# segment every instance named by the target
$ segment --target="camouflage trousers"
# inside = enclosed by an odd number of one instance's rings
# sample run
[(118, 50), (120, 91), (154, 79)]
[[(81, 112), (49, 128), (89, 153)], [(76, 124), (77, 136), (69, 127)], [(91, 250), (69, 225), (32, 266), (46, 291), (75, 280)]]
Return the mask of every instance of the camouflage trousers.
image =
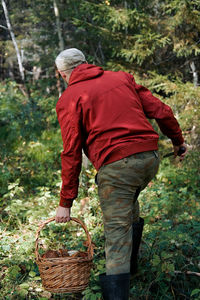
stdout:
[(98, 192), (103, 216), (105, 239), (106, 267), (106, 274), (108, 275), (126, 273), (130, 273), (130, 260), (132, 248), (132, 224), (139, 222), (139, 209), (138, 196), (140, 191), (145, 188), (158, 171), (159, 163), (159, 159), (157, 151), (149, 151), (147, 152), (138, 153), (101, 167), (97, 175), (98, 187)]

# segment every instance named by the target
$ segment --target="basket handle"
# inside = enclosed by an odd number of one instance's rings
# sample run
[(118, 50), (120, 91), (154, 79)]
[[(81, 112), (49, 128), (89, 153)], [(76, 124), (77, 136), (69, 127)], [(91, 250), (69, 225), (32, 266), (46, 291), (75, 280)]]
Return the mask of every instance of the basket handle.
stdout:
[[(47, 220), (40, 224), (38, 229), (36, 233), (35, 250), (36, 259), (39, 260), (41, 259), (41, 256), (39, 254), (39, 247), (38, 243), (40, 234), (40, 231), (49, 223), (55, 220), (55, 217), (54, 217), (47, 219)], [(88, 252), (90, 258), (94, 257), (93, 256), (93, 247), (90, 235), (85, 224), (80, 220), (76, 218), (72, 217), (69, 219), (81, 225), (83, 228), (87, 236), (88, 246), (87, 252)]]

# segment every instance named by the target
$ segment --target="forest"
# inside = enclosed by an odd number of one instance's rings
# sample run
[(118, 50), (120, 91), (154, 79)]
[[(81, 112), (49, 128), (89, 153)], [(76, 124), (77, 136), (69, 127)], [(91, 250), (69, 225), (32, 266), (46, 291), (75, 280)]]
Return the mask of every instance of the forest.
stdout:
[[(54, 215), (58, 205), (61, 185), (61, 167), (60, 154), (63, 148), (60, 129), (57, 119), (55, 107), (59, 97), (66, 87), (55, 68), (55, 58), (62, 50), (74, 47), (83, 51), (89, 63), (101, 66), (106, 70), (129, 72), (134, 75), (136, 82), (145, 86), (156, 96), (171, 107), (182, 129), (184, 138), (189, 150), (183, 163), (173, 157), (164, 158), (164, 155), (172, 151), (171, 141), (159, 131), (158, 124), (151, 122), (160, 136), (159, 147), (161, 162), (157, 176), (140, 195), (141, 215), (145, 221), (143, 240), (141, 245), (138, 273), (131, 279), (130, 300), (200, 300), (200, 222), (200, 162), (199, 158), (200, 142), (200, 74), (200, 0), (123, 0), (42, 0), (1, 0), (0, 12), (0, 181), (0, 299), (36, 299), (40, 300), (53, 299), (69, 299), (98, 300), (102, 299), (98, 276), (105, 271), (104, 242), (104, 234), (95, 178), (96, 171), (88, 160), (84, 158), (80, 178), (78, 198), (74, 202), (71, 215), (84, 221), (90, 233), (95, 246), (92, 272), (88, 286), (82, 293), (51, 293), (43, 288), (39, 271), (35, 259), (35, 237), (39, 224)], [(64, 246), (70, 249), (83, 247), (84, 231), (70, 222), (66, 224), (58, 224), (51, 222), (41, 233), (41, 241), (44, 247), (58, 249)]]

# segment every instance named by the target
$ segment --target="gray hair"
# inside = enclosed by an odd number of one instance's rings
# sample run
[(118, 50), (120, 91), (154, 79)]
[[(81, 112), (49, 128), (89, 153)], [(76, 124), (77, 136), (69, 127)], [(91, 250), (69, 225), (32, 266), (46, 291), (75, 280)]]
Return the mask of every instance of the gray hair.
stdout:
[(55, 62), (58, 70), (61, 71), (68, 71), (73, 69), (79, 65), (85, 62), (86, 64), (86, 60), (84, 54), (79, 50), (75, 48), (71, 48), (63, 51), (57, 56)]

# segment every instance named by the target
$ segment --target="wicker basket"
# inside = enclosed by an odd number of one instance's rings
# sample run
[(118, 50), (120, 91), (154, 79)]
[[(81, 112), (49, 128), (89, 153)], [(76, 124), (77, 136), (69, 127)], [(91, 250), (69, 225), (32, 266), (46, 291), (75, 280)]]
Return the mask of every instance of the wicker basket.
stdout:
[(38, 251), (39, 246), (38, 245), (40, 231), (45, 227), (45, 225), (55, 220), (55, 218), (50, 218), (40, 225), (37, 231), (36, 236), (36, 250), (35, 248), (36, 260), (42, 281), (43, 287), (47, 290), (51, 292), (57, 293), (72, 292), (78, 292), (84, 290), (87, 286), (89, 281), (91, 266), (92, 268), (93, 250), (91, 238), (87, 229), (83, 222), (76, 218), (71, 218), (71, 220), (76, 222), (80, 224), (83, 228), (87, 236), (88, 248), (87, 250), (88, 256), (84, 258), (82, 257), (67, 257), (49, 258), (45, 258), (41, 257)]

